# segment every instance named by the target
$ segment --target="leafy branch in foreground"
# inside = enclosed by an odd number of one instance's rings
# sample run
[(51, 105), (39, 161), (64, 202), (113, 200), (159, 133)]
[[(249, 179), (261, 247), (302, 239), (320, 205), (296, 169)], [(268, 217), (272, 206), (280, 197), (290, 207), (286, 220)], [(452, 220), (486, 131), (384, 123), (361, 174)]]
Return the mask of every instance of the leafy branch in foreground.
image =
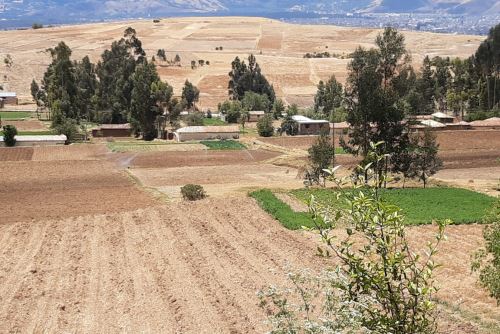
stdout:
[[(373, 163), (363, 167), (365, 173), (360, 173), (358, 184), (366, 186), (355, 186), (354, 190), (342, 191), (343, 187), (347, 181), (335, 178), (336, 168), (328, 172), (339, 187), (338, 198), (346, 201), (347, 206), (339, 208), (317, 203), (312, 196), (310, 203), (310, 209), (316, 227), (311, 230), (320, 234), (324, 246), (318, 248), (319, 256), (336, 258), (335, 264), (337, 276), (326, 283), (314, 283), (320, 294), (306, 293), (307, 298), (302, 298), (301, 307), (291, 308), (287, 305), (289, 298), (285, 295), (270, 293), (267, 299), (276, 307), (270, 310), (270, 321), (274, 329), (273, 333), (353, 333), (351, 327), (329, 327), (324, 324), (336, 323), (337, 310), (340, 309), (352, 314), (350, 323), (363, 332), (380, 333), (436, 333), (435, 306), (431, 298), (437, 290), (433, 277), (433, 271), (439, 266), (433, 261), (439, 244), (444, 238), (444, 230), (449, 221), (438, 222), (438, 231), (433, 242), (428, 242), (424, 255), (410, 249), (406, 235), (404, 217), (398, 207), (386, 203), (380, 198), (379, 188), (385, 181), (386, 176), (372, 170), (370, 165), (381, 163), (386, 156), (375, 152), (380, 144), (371, 144), (370, 159)], [(329, 290), (333, 289), (335, 297), (328, 305), (323, 301)], [(335, 235), (340, 226), (345, 227), (346, 236), (340, 237)], [(311, 309), (316, 309), (319, 314), (316, 321), (311, 320)], [(365, 185), (364, 175), (368, 175), (370, 181)], [(319, 309), (310, 305), (323, 305)], [(292, 275), (292, 283), (297, 287)], [(295, 290), (302, 294), (301, 290)]]
[(484, 249), (480, 250), (474, 254), (472, 268), (473, 272), (479, 271), (480, 275), (479, 278), (480, 284), (490, 292), (490, 296), (496, 299), (498, 305), (500, 305), (500, 199), (484, 220), (484, 224), (491, 224), (486, 226), (483, 233), (486, 244)]

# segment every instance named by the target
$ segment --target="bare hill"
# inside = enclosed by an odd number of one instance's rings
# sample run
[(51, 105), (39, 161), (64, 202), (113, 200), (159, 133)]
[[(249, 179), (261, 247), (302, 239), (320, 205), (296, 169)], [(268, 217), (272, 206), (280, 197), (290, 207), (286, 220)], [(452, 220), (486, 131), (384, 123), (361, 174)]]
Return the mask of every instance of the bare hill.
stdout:
[[(344, 58), (358, 46), (370, 47), (379, 31), (374, 29), (358, 29), (321, 25), (292, 25), (269, 19), (230, 17), (224, 18), (190, 18), (166, 19), (157, 24), (150, 20), (57, 27), (34, 30), (0, 31), (0, 41), (3, 46), (0, 56), (11, 55), (13, 59), (13, 67), (2, 66), (0, 70), (0, 81), (6, 90), (17, 91), (20, 96), (29, 99), (29, 86), (32, 79), (40, 80), (51, 58), (45, 49), (55, 46), (59, 41), (65, 41), (73, 50), (74, 60), (89, 54), (93, 62), (97, 62), (102, 52), (109, 47), (112, 41), (120, 38), (125, 28), (131, 26), (135, 28), (150, 58), (161, 48), (166, 50), (168, 59), (173, 59), (178, 53), (182, 60), (182, 67), (170, 67), (158, 62), (161, 77), (175, 87), (178, 95), (186, 78), (198, 85), (201, 90), (201, 108), (215, 108), (227, 95), (227, 76), (231, 62), (237, 56), (244, 57), (254, 52), (264, 72), (274, 85), (278, 95), (286, 99), (288, 103), (307, 105), (312, 102), (316, 84), (334, 74), (341, 80), (345, 79), (348, 60)], [(425, 55), (436, 56), (469, 57), (484, 38), (480, 36), (471, 36), (414, 32), (405, 32), (408, 46), (413, 55), (414, 62), (418, 66)], [(325, 52), (340, 55), (336, 58), (320, 59), (303, 59), (305, 52)], [(191, 69), (191, 60), (208, 60), (211, 65)], [(222, 51), (215, 51), (218, 46), (224, 47)]]

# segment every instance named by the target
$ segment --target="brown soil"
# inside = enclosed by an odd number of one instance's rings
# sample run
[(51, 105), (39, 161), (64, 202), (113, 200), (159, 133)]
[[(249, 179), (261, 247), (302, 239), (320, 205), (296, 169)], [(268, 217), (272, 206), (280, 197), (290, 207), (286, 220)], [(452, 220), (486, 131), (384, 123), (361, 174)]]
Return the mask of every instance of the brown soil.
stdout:
[(32, 160), (32, 158), (34, 150), (32, 147), (14, 147), (10, 148), (0, 147), (0, 161), (6, 162), (9, 161), (28, 161)]
[(211, 166), (230, 165), (250, 163), (250, 164), (270, 159), (279, 155), (279, 153), (262, 150), (221, 151), (207, 151), (201, 152), (161, 152), (143, 153), (136, 155), (131, 162), (131, 166), (141, 168), (165, 168), (189, 166)]
[(118, 171), (109, 163), (98, 161), (67, 161), (63, 163), (56, 161), (20, 161), (0, 164), (0, 201), (2, 208), (0, 212), (0, 220), (2, 224), (13, 222), (50, 219), (56, 219), (68, 217), (103, 213), (120, 212), (126, 210), (132, 210), (148, 206), (156, 202), (149, 195), (138, 189), (124, 173)]
[(500, 164), (496, 167), (482, 168), (468, 168), (446, 169), (439, 171), (433, 178), (459, 187), (466, 188), (493, 196), (500, 196)]
[[(146, 52), (151, 57), (160, 47), (168, 50), (170, 60), (178, 53), (181, 58), (182, 67), (172, 66), (168, 67), (162, 62), (157, 62), (161, 78), (173, 85), (175, 94), (180, 96), (183, 84), (186, 79), (197, 85), (201, 82), (199, 107), (216, 109), (218, 103), (227, 98), (227, 74), (235, 57), (245, 58), (251, 53), (255, 54), (262, 69), (276, 89), (277, 95), (290, 103), (298, 103), (301, 107), (311, 103), (320, 79), (325, 80), (333, 74), (342, 82), (346, 76), (348, 59), (303, 59), (306, 52), (324, 52), (327, 46), (329, 52), (347, 55), (359, 46), (372, 47), (379, 30), (375, 29), (346, 28), (324, 25), (306, 25), (290, 24), (263, 18), (234, 17), (226, 18), (211, 17), (207, 18), (183, 18), (163, 19), (160, 24), (153, 23), (151, 19), (125, 22), (112, 22), (51, 28), (4, 31), (0, 33), (0, 42), (3, 47), (3, 54), (10, 54), (14, 61), (13, 66), (0, 68), (0, 75), (11, 90), (16, 91), (21, 99), (31, 100), (29, 89), (31, 80), (35, 78), (39, 83), (51, 59), (45, 50), (56, 46), (63, 39), (73, 50), (72, 56), (76, 61), (87, 55), (96, 63), (103, 51), (122, 36), (125, 29), (130, 26), (136, 30)], [(405, 31), (406, 42), (417, 69), (425, 55), (437, 56), (468, 57), (474, 53), (484, 36), (469, 36)], [(191, 61), (209, 60), (211, 65), (190, 69)], [(217, 46), (222, 46), (224, 51), (215, 51)]]
[(297, 233), (287, 231), (263, 212), (250, 200), (243, 198), (228, 198), (224, 201), (210, 200), (189, 204), (183, 203), (119, 214), (35, 223), (20, 223), (0, 226), (3, 241), (0, 245), (0, 276), (3, 283), (0, 289), (0, 332), (95, 332), (256, 333), (264, 331), (264, 313), (259, 309), (256, 291), (270, 283), (283, 283), (283, 268), (288, 262), (294, 266), (318, 267), (320, 259), (314, 257), (314, 245)]
[[(260, 333), (266, 331), (265, 314), (258, 306), (257, 291), (266, 285), (284, 285), (284, 267), (318, 269), (326, 266), (324, 261), (314, 256), (316, 243), (312, 236), (286, 230), (259, 209), (253, 200), (241, 197), (224, 199), (210, 199), (194, 203), (179, 203), (129, 212), (33, 223), (0, 224), (0, 277), (3, 283), (0, 288), (0, 332), (145, 332), (210, 333)], [(481, 326), (498, 323), (496, 303), (475, 284), (476, 277), (469, 274), (470, 253), (481, 245), (481, 226), (453, 226), (448, 229), (449, 240), (443, 244), (437, 260), (444, 265), (438, 273), (438, 283), (442, 287), (437, 298), (446, 302), (439, 319), (442, 333), (479, 333)], [(411, 228), (410, 239), (421, 248), (436, 230), (431, 227)], [(453, 309), (453, 319), (447, 312)]]
[(239, 193), (239, 194), (246, 193), (249, 189), (264, 188), (297, 189), (303, 186), (302, 179), (297, 178), (297, 171), (293, 168), (276, 166), (269, 164), (248, 164), (219, 165), (215, 168), (212, 166), (198, 166), (167, 168), (132, 168), (128, 170), (144, 186), (153, 188), (167, 195), (171, 198), (180, 198), (180, 187), (189, 184), (199, 184), (203, 186), (208, 195), (213, 197), (224, 198), (229, 195)]
[(41, 122), (37, 120), (12, 121), (10, 120), (3, 120), (2, 123), (4, 125), (12, 125), (16, 127), (18, 131), (31, 131), (48, 130), (47, 126)]
[(82, 160), (96, 160), (102, 158), (108, 151), (104, 145), (93, 145), (73, 144), (75, 145), (63, 146), (46, 146), (26, 147), (0, 148), (0, 161), (60, 161), (71, 160), (75, 161)]

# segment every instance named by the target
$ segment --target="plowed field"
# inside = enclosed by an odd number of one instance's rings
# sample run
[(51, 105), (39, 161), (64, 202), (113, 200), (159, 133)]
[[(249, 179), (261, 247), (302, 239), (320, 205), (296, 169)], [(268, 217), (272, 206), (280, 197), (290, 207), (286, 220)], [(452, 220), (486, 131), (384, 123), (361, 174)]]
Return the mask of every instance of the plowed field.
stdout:
[[(284, 265), (317, 269), (325, 265), (315, 254), (315, 242), (310, 235), (286, 230), (259, 209), (252, 199), (239, 198), (213, 199), (191, 204), (172, 204), (129, 212), (32, 223), (0, 224), (0, 301), (0, 332), (66, 332), (103, 333), (130, 332), (171, 333), (262, 333), (265, 329), (265, 314), (259, 309), (256, 291), (270, 284), (284, 284)], [(444, 265), (437, 277), (442, 290), (437, 295), (442, 313), (439, 318), (442, 333), (480, 333), (479, 327), (498, 322), (497, 307), (484, 291), (475, 286), (475, 277), (469, 274), (470, 253), (481, 245), (481, 226), (449, 227), (449, 240), (444, 243), (438, 261)], [(436, 230), (431, 227), (418, 227), (409, 231), (414, 244), (421, 248)]]
[(146, 193), (137, 188), (126, 174), (115, 169), (112, 164), (102, 161), (67, 161), (63, 163), (59, 161), (19, 161), (6, 164), (0, 164), (0, 224), (46, 219), (53, 219), (101, 213), (107, 213), (138, 209), (153, 204), (154, 200)]

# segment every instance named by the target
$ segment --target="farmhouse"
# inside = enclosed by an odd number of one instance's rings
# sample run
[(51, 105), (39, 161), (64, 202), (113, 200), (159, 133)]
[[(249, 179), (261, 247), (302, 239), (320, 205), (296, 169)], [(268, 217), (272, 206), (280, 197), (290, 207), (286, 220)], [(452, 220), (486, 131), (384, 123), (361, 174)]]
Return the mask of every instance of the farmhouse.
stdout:
[(314, 120), (304, 116), (300, 115), (296, 115), (291, 117), (298, 125), (298, 135), (318, 135), (324, 131), (328, 132), (330, 125), (328, 121), (324, 120)]
[(437, 113), (432, 114), (433, 120), (440, 123), (447, 124), (454, 123), (455, 119), (453, 116), (450, 116), (441, 112), (437, 112)]
[(239, 126), (191, 126), (178, 129), (175, 134), (177, 141), (181, 142), (199, 140), (224, 139), (239, 139)]
[(104, 124), (99, 127), (100, 128), (94, 129), (92, 131), (92, 136), (95, 137), (130, 137), (131, 135), (131, 128), (130, 124), (126, 123), (128, 124)]
[(335, 123), (330, 123), (330, 134), (333, 130), (334, 132), (334, 134), (339, 135), (347, 134), (350, 128), (350, 124), (349, 123), (344, 121), (345, 122)]
[(0, 108), (3, 108), (5, 104), (6, 105), (16, 105), (18, 104), (18, 100), (17, 95), (15, 92), (6, 92), (0, 91)]
[(264, 111), (249, 111), (248, 116), (248, 122), (257, 122), (266, 115)]
[[(26, 135), (24, 136), (15, 136), (16, 142), (15, 146), (21, 146), (25, 147), (34, 146), (42, 146), (61, 145), (65, 145), (67, 138), (65, 135)], [(6, 146), (5, 145), (3, 137), (0, 137), (0, 147)]]

